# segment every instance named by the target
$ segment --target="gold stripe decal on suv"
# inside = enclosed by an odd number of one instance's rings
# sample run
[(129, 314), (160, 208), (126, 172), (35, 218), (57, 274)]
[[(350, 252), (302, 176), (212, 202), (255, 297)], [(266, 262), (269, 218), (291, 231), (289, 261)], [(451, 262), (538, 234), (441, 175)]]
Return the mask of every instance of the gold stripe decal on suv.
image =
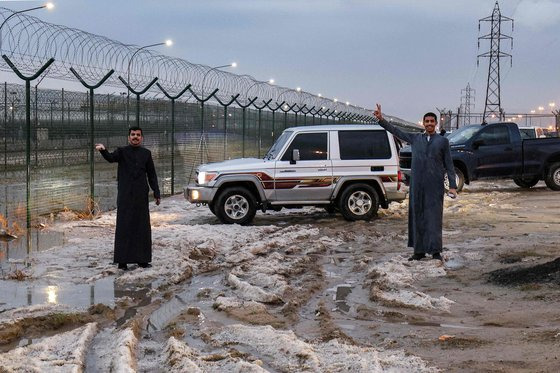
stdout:
[[(262, 172), (250, 172), (242, 174), (247, 175), (247, 174), (256, 176), (260, 181), (264, 189), (275, 189), (274, 185), (276, 182), (276, 189), (308, 188), (327, 187), (335, 183), (339, 180), (339, 177), (305, 178), (281, 178), (275, 179), (266, 173)], [(228, 174), (229, 176), (236, 173)]]

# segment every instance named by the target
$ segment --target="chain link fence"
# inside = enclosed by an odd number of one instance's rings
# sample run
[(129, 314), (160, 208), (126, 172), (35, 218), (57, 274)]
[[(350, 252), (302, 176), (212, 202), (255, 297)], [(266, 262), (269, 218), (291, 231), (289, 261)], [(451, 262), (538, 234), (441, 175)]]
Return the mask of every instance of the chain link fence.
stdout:
[[(96, 152), (91, 160), (89, 130), (89, 94), (64, 90), (31, 89), (31, 147), (26, 150), (25, 99), (24, 86), (5, 83), (0, 90), (0, 110), (2, 121), (0, 136), (2, 184), (0, 191), (0, 212), (10, 225), (15, 222), (21, 226), (25, 226), (26, 196), (26, 152), (30, 151), (31, 195), (30, 206), (33, 222), (38, 222), (37, 217), (66, 209), (87, 211), (90, 194), (90, 165), (94, 166), (95, 203), (101, 211), (111, 209), (116, 206), (116, 166), (108, 163)], [(300, 114), (217, 105), (208, 103), (204, 105), (204, 132), (201, 127), (202, 108), (200, 102), (176, 102), (174, 132), (171, 121), (171, 101), (166, 99), (150, 98), (140, 100), (140, 124), (144, 133), (144, 145), (152, 151), (163, 195), (181, 192), (184, 185), (193, 180), (194, 172), (198, 164), (242, 157), (262, 157), (278, 135), (286, 128), (297, 125), (325, 124), (336, 122), (333, 118)], [(126, 95), (99, 94), (94, 96), (94, 143), (103, 143), (110, 150), (127, 144), (128, 127), (136, 124), (136, 100), (130, 100), (128, 108)]]

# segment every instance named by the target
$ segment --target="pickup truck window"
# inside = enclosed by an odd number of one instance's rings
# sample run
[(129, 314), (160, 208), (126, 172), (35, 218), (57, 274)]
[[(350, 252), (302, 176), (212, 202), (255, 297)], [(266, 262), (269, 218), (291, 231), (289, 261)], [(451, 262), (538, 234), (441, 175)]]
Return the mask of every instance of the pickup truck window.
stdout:
[(499, 125), (497, 126), (493, 126), (485, 129), (480, 132), (478, 139), (483, 140), (483, 145), (498, 145), (509, 144), (510, 142), (509, 129), (505, 126)]
[(519, 128), (521, 137), (523, 140), (526, 139), (536, 138), (535, 128)]
[(324, 133), (308, 133), (298, 134), (294, 139), (282, 157), (282, 161), (290, 161), (293, 148), (294, 149), (298, 149), (300, 154), (300, 161), (311, 160), (327, 160), (327, 151), (328, 147), (327, 142), (327, 132)]
[(340, 159), (345, 160), (376, 159), (391, 159), (391, 152), (388, 139), (385, 131), (339, 131)]
[(457, 130), (453, 131), (448, 137), (449, 142), (451, 145), (456, 144), (462, 144), (466, 142), (471, 139), (473, 135), (479, 131), (481, 125), (473, 125), (471, 126), (466, 126), (462, 127)]

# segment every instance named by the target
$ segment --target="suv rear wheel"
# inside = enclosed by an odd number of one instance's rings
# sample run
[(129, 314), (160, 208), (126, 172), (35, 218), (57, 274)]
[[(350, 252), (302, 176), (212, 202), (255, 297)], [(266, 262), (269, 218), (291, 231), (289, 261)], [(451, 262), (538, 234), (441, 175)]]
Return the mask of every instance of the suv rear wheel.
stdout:
[(344, 190), (339, 199), (339, 209), (345, 219), (350, 221), (361, 220), (367, 220), (376, 215), (379, 207), (379, 198), (377, 193), (374, 188), (369, 185), (360, 183), (351, 185)]
[(246, 187), (230, 187), (221, 191), (216, 200), (214, 207), (215, 213), (220, 221), (226, 224), (238, 224), (242, 225), (249, 224), (253, 219), (256, 213), (256, 200), (252, 193)]

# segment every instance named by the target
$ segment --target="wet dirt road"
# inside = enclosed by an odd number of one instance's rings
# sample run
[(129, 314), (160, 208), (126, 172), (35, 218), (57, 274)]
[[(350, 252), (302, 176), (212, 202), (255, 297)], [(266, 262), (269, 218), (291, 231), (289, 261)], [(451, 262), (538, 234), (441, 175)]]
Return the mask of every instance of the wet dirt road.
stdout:
[(124, 371), (255, 371), (289, 372), (306, 371), (374, 371), (535, 372), (557, 372), (560, 368), (560, 263), (554, 260), (560, 256), (560, 213), (557, 193), (541, 185), (525, 191), (506, 181), (473, 183), (454, 201), (446, 199), (444, 217), (444, 263), (432, 260), (407, 262), (412, 249), (406, 248), (407, 205), (392, 205), (372, 221), (351, 223), (318, 209), (289, 210), (268, 214), (259, 213), (252, 227), (224, 226), (205, 208), (188, 205), (179, 196), (166, 199), (161, 207), (152, 207), (154, 257), (153, 268), (118, 271), (111, 263), (114, 212), (95, 220), (58, 223), (47, 229), (65, 234), (66, 244), (35, 255), (29, 267), (18, 267), (26, 276), (20, 281), (0, 280), (0, 334), (2, 338), (0, 366), (18, 371), (22, 360), (42, 371), (52, 371), (53, 367), (85, 367), (85, 372)]

